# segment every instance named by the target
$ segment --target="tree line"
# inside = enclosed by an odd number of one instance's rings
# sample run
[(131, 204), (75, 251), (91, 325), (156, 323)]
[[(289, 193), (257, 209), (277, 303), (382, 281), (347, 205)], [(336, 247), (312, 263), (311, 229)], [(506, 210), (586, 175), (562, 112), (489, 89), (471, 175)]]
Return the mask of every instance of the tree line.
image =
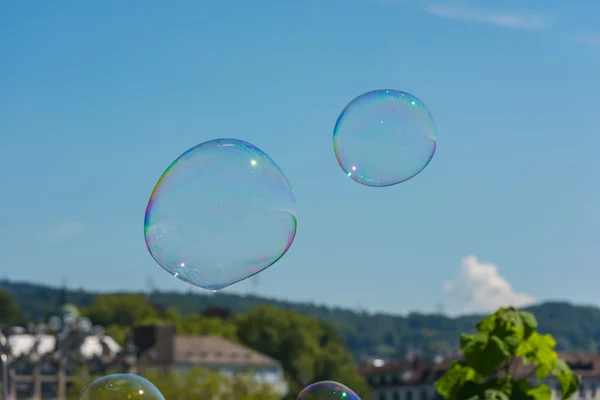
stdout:
[[(168, 309), (177, 309), (182, 315), (197, 314), (210, 305), (227, 308), (237, 313), (244, 313), (260, 305), (269, 305), (325, 320), (335, 325), (344, 340), (347, 349), (358, 359), (369, 356), (404, 358), (408, 352), (415, 351), (425, 358), (452, 354), (459, 346), (459, 336), (461, 332), (473, 332), (473, 327), (482, 316), (464, 316), (453, 318), (440, 314), (410, 313), (406, 315), (392, 315), (332, 307), (308, 303), (289, 302), (250, 295), (241, 295), (226, 293), (207, 295), (194, 292), (183, 293), (178, 292), (152, 291), (144, 295), (150, 303)], [(525, 309), (535, 315), (542, 330), (552, 334), (557, 343), (557, 349), (562, 351), (596, 353), (600, 342), (600, 309), (596, 307), (576, 306), (563, 302), (551, 302)], [(9, 290), (17, 301), (23, 314), (29, 317), (42, 318), (53, 307), (61, 293), (61, 289), (35, 284), (0, 281), (0, 287)], [(88, 307), (93, 304), (98, 294), (80, 289), (68, 291), (68, 301), (79, 307)]]
[[(351, 353), (345, 348), (343, 340), (336, 328), (328, 322), (294, 312), (269, 306), (260, 306), (227, 319), (205, 316), (198, 313), (183, 315), (176, 308), (165, 308), (153, 305), (146, 296), (135, 294), (98, 295), (90, 306), (79, 309), (81, 313), (95, 324), (105, 327), (105, 333), (124, 345), (126, 335), (134, 326), (166, 322), (176, 325), (178, 334), (187, 335), (213, 335), (227, 338), (271, 357), (281, 363), (290, 393), (285, 399), (293, 399), (309, 383), (325, 380), (341, 381), (363, 397), (370, 398), (370, 388), (360, 375)], [(0, 321), (15, 322), (21, 318), (17, 305), (8, 292), (0, 292)], [(158, 386), (168, 387), (173, 381), (174, 376), (159, 374)], [(212, 380), (216, 379), (214, 375), (208, 375)]]

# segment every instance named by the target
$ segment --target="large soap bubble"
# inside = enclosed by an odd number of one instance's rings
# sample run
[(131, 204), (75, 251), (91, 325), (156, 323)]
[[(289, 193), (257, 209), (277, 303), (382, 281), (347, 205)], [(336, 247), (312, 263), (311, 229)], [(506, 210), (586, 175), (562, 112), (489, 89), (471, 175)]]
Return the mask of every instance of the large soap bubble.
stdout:
[(294, 239), (297, 225), (294, 191), (284, 173), (270, 157), (254, 145), (237, 139), (218, 139), (203, 143), (190, 149), (177, 158), (165, 171), (156, 185), (147, 206), (145, 218), (145, 237), (147, 248), (158, 264), (175, 277), (193, 285), (213, 291), (217, 291), (260, 272), (277, 262), (289, 249)]

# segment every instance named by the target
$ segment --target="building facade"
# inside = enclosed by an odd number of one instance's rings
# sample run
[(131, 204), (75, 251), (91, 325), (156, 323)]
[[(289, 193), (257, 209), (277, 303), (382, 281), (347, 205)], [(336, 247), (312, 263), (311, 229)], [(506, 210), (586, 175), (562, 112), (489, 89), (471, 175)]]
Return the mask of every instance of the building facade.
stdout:
[(133, 332), (134, 344), (138, 350), (140, 365), (149, 365), (156, 368), (185, 372), (194, 367), (199, 367), (214, 370), (226, 375), (233, 376), (238, 373), (250, 374), (256, 382), (265, 383), (272, 387), (275, 392), (284, 396), (288, 390), (282, 366), (278, 361), (239, 344), (223, 338), (214, 336), (196, 336), (178, 335), (174, 325), (162, 324), (136, 327)]
[(26, 327), (5, 327), (0, 334), (0, 347), (2, 380), (0, 386), (3, 398), (8, 400), (35, 399), (66, 399), (72, 382), (77, 378), (76, 374), (84, 372), (93, 375), (100, 375), (109, 369), (124, 372), (135, 372), (136, 364), (136, 355), (134, 349), (129, 345), (122, 349), (113, 338), (104, 335), (102, 328), (92, 326), (91, 322), (85, 318), (80, 317), (76, 308), (66, 304), (45, 324)]
[(360, 367), (360, 371), (372, 388), (373, 400), (432, 400), (443, 399), (437, 393), (433, 384), (450, 366), (452, 362), (442, 361), (435, 362), (431, 361), (399, 361), (385, 362), (382, 360), (372, 360), (371, 362), (363, 363)]
[[(373, 400), (437, 400), (443, 398), (436, 392), (434, 382), (445, 373), (452, 364), (452, 360), (422, 361), (399, 361), (385, 362), (381, 360), (372, 360), (361, 364), (360, 369), (362, 374), (372, 388)], [(560, 353), (559, 357), (565, 360), (575, 374), (579, 375), (582, 379), (582, 383), (578, 391), (573, 395), (572, 400), (600, 400), (600, 355)], [(560, 386), (557, 380), (551, 377), (544, 382), (549, 385), (552, 390), (552, 400), (561, 400)], [(531, 370), (529, 366), (519, 364), (513, 369), (518, 376), (527, 376)]]

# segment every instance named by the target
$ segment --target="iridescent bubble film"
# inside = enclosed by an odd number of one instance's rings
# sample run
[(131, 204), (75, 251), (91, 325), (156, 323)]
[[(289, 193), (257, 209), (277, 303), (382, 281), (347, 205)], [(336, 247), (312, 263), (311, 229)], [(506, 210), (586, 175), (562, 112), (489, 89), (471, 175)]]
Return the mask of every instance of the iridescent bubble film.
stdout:
[(105, 376), (94, 381), (84, 389), (78, 398), (80, 400), (164, 400), (164, 398), (158, 389), (149, 381), (141, 376), (130, 374), (114, 374)]
[(377, 187), (390, 186), (406, 181), (417, 175), (429, 164), (436, 150), (436, 130), (433, 118), (423, 102), (411, 94), (395, 90), (376, 90), (359, 96), (347, 105), (338, 118), (334, 130), (333, 137), (334, 151), (339, 164), (348, 177), (364, 185)]
[(359, 396), (346, 386), (340, 383), (332, 381), (324, 381), (315, 383), (308, 386), (298, 395), (297, 400), (360, 400)]
[(236, 139), (216, 139), (191, 148), (176, 159), (165, 171), (156, 185), (147, 206), (144, 231), (147, 248), (158, 264), (172, 275), (183, 281), (208, 290), (217, 291), (260, 272), (277, 262), (289, 249), (294, 239), (297, 225), (294, 191), (284, 173), (269, 156), (252, 144)]

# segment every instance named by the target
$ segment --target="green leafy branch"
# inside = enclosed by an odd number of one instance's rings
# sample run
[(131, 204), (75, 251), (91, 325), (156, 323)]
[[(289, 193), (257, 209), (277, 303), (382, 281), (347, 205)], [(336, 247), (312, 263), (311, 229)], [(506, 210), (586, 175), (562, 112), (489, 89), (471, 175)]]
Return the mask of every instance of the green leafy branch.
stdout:
[[(437, 391), (445, 398), (451, 400), (548, 400), (552, 398), (551, 388), (542, 382), (551, 375), (557, 378), (560, 385), (563, 400), (570, 398), (577, 390), (581, 382), (579, 377), (574, 374), (564, 360), (559, 359), (555, 350), (556, 342), (550, 334), (543, 335), (537, 332), (537, 322), (533, 314), (511, 308), (500, 308), (496, 313), (485, 318), (476, 325), (477, 334), (462, 334), (460, 338), (460, 347), (464, 356), (463, 360), (454, 362), (451, 367), (435, 384)], [(529, 372), (524, 376), (516, 376), (515, 368), (520, 363), (529, 367)]]

